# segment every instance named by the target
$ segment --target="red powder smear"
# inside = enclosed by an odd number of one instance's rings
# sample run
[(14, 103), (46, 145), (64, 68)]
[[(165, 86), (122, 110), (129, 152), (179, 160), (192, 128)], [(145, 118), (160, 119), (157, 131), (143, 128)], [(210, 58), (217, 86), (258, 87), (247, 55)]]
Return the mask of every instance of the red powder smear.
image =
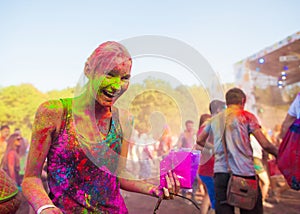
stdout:
[(84, 166), (87, 160), (86, 158), (82, 160), (81, 160), (77, 167), (78, 170), (80, 171), (84, 169)]

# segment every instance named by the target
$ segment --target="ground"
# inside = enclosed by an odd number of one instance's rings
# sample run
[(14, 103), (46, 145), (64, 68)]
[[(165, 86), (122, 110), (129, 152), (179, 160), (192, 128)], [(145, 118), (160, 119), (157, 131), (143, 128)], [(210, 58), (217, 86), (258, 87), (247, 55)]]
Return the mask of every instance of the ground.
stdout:
[[(281, 194), (279, 203), (276, 203), (270, 199), (275, 208), (264, 208), (264, 214), (300, 214), (300, 191), (294, 191), (289, 189), (285, 191)], [(152, 197), (136, 193), (122, 191), (124, 198), (130, 214), (152, 214), (156, 205), (157, 199)], [(159, 208), (156, 213), (159, 214), (192, 214), (201, 213), (193, 204), (187, 203), (188, 201), (184, 199), (178, 197), (173, 200), (163, 200)], [(23, 204), (20, 208), (17, 214), (29, 214), (27, 204)], [(197, 193), (197, 199), (201, 201), (201, 195)], [(238, 210), (236, 213), (239, 214)]]
[[(285, 191), (281, 194), (279, 203), (275, 203), (275, 201), (270, 200), (274, 206), (274, 208), (264, 208), (264, 214), (300, 214), (300, 191), (294, 191), (289, 189)], [(125, 200), (127, 206), (130, 214), (152, 214), (154, 210), (157, 200), (156, 198), (151, 197), (135, 193), (126, 192), (124, 191), (123, 193)], [(159, 214), (168, 214), (172, 213), (181, 214), (188, 214), (201, 213), (194, 205), (187, 203), (187, 200), (178, 197), (173, 200), (168, 200), (162, 201), (161, 205), (156, 213)], [(200, 199), (201, 197), (199, 194), (198, 196)], [(239, 213), (238, 211), (235, 213)]]

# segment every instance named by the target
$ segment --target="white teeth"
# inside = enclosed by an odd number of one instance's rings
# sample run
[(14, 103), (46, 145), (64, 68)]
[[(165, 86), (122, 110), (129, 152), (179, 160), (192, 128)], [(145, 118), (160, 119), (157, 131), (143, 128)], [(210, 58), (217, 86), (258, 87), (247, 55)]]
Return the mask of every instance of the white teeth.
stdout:
[(114, 97), (116, 95), (114, 93), (106, 91), (102, 91), (105, 92), (103, 93), (110, 97)]

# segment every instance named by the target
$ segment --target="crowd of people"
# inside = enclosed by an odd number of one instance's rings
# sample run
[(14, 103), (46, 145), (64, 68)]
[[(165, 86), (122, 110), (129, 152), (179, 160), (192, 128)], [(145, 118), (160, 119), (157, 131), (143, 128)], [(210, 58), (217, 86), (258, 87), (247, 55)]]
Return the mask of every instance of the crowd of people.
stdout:
[[(119, 111), (114, 105), (115, 101), (127, 90), (129, 84), (132, 62), (131, 56), (123, 45), (116, 42), (105, 42), (95, 49), (85, 63), (84, 72), (87, 82), (83, 87), (82, 93), (78, 97), (46, 101), (39, 106), (35, 117), (30, 144), (22, 135), (20, 129), (16, 129), (11, 135), (9, 125), (2, 125), (0, 133), (0, 152), (1, 168), (15, 183), (25, 202), (31, 204), (30, 212), (40, 214), (53, 213), (129, 213), (121, 193), (121, 189), (163, 199), (174, 199), (174, 195), (179, 194), (186, 197), (186, 193), (190, 193), (195, 201), (195, 194), (202, 186), (203, 196), (201, 207), (201, 213), (208, 213), (210, 209), (218, 213), (234, 213), (234, 207), (226, 203), (226, 193), (229, 176), (222, 139), (227, 139), (228, 161), (233, 174), (253, 179), (259, 178), (259, 197), (253, 210), (240, 210), (240, 213), (263, 213), (263, 206), (272, 207), (267, 201), (268, 194), (272, 188), (267, 167), (268, 159), (277, 157), (279, 144), (286, 131), (295, 119), (300, 117), (300, 93), (291, 106), (281, 128), (276, 126), (271, 137), (263, 130), (255, 115), (245, 110), (246, 95), (240, 88), (233, 88), (227, 91), (224, 101), (218, 100), (211, 100), (209, 107), (210, 114), (204, 113), (199, 117), (199, 127), (195, 128), (194, 121), (186, 120), (184, 130), (175, 138), (172, 134), (169, 126), (165, 124), (162, 136), (153, 143), (146, 143), (153, 140), (145, 133), (133, 130), (131, 138), (125, 138), (119, 116)], [(146, 178), (151, 178), (152, 162), (167, 155), (170, 151), (175, 150), (201, 150), (201, 157), (197, 175), (192, 189), (180, 189), (180, 182), (176, 174), (171, 169), (165, 176), (166, 186), (162, 186), (149, 182)], [(140, 164), (139, 179), (133, 179), (126, 167), (128, 155), (135, 155)], [(142, 145), (137, 152), (132, 145)], [(132, 124), (131, 120), (126, 124)]]

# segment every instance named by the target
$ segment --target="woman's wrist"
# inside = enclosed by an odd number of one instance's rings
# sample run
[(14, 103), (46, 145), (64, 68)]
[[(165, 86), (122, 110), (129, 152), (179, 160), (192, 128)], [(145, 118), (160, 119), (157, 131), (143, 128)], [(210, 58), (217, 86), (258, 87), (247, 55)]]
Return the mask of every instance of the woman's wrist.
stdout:
[(51, 208), (56, 208), (56, 206), (52, 204), (46, 204), (48, 205), (44, 205), (40, 207), (39, 207), (36, 213), (39, 214), (41, 214), (43, 210)]
[(149, 190), (149, 194), (152, 196), (157, 197), (161, 197), (163, 195), (163, 191), (161, 186), (152, 186)]

